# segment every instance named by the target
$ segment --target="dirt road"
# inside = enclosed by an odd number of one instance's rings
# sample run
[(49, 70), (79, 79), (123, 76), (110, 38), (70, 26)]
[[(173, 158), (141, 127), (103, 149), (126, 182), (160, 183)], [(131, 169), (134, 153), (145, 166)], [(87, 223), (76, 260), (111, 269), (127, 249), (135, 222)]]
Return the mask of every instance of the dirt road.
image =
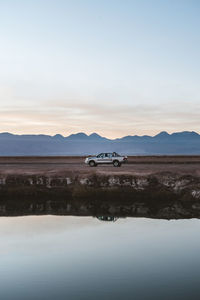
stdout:
[(92, 168), (84, 163), (85, 157), (66, 157), (0, 157), (0, 174), (46, 174), (44, 175), (52, 174), (89, 174), (95, 172), (99, 174), (118, 174), (147, 175), (160, 172), (171, 172), (179, 174), (190, 174), (200, 176), (200, 156), (133, 156), (128, 158), (128, 163), (123, 165), (119, 168), (116, 168), (111, 165), (101, 165)]

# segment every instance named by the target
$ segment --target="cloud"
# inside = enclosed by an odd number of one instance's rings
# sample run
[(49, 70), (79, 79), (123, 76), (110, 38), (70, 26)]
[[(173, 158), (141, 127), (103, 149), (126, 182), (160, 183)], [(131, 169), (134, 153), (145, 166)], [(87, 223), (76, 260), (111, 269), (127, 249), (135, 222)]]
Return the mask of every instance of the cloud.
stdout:
[(0, 114), (1, 122), (0, 131), (8, 131), (22, 133), (41, 133), (52, 134), (59, 133), (67, 135), (73, 132), (83, 131), (87, 133), (96, 132), (109, 137), (113, 138), (130, 134), (140, 134), (138, 135), (148, 134), (153, 135), (160, 131), (165, 130), (170, 132), (186, 130), (191, 130), (200, 131), (199, 119), (200, 117), (200, 104), (196, 103), (184, 102), (167, 103), (160, 105), (147, 105), (143, 104), (139, 105), (120, 105), (113, 102), (107, 103), (102, 102), (96, 103), (89, 102), (75, 101), (50, 101), (43, 103), (40, 107), (28, 105), (8, 107), (5, 104), (1, 109)]

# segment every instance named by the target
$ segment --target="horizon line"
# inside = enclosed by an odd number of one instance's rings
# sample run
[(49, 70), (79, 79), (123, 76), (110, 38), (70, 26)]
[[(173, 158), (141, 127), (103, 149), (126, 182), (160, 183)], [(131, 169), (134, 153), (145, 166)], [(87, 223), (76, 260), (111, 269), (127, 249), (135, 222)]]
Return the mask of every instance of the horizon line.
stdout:
[(63, 134), (58, 133), (51, 135), (52, 134), (34, 133), (22, 133), (22, 134), (7, 132), (0, 132), (0, 135), (5, 134), (16, 136), (47, 136), (51, 137), (60, 136), (64, 138), (66, 138), (80, 134), (84, 135), (88, 137), (93, 136), (91, 135), (96, 135), (102, 138), (109, 139), (107, 140), (112, 140), (121, 139), (127, 137), (155, 137), (161, 134), (165, 134), (170, 136), (174, 134), (187, 133), (194, 133), (198, 135), (200, 135), (200, 133), (196, 131), (192, 130), (193, 131), (189, 131), (183, 130), (185, 131), (174, 131), (176, 132), (169, 133), (166, 131), (161, 131), (154, 135), (146, 135), (148, 134), (140, 135), (136, 135), (138, 134), (132, 135), (125, 135), (121, 137), (113, 138), (108, 138), (99, 134), (100, 133), (94, 132), (88, 134), (84, 132), (80, 132), (72, 133), (66, 136), (62, 135)]

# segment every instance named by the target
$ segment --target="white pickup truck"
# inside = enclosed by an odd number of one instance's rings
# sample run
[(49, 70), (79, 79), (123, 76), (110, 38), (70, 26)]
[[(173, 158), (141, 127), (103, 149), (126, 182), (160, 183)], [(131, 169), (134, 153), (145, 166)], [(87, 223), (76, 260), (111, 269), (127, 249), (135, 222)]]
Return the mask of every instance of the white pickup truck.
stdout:
[(100, 153), (99, 155), (91, 157), (87, 157), (85, 160), (85, 163), (92, 167), (94, 167), (98, 165), (99, 164), (113, 164), (114, 167), (120, 167), (123, 162), (124, 164), (127, 160), (127, 156), (122, 156), (118, 154), (115, 152), (111, 153)]

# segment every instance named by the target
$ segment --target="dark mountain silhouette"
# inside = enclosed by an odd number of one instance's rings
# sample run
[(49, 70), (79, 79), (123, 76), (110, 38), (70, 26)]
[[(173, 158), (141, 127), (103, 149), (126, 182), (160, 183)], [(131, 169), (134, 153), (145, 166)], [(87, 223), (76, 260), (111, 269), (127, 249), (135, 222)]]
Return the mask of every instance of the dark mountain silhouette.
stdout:
[(61, 134), (57, 134), (52, 137), (55, 139), (64, 139), (64, 138)]
[(91, 133), (93, 134), (89, 135), (89, 138), (93, 140), (109, 140), (107, 139), (104, 137), (103, 137), (96, 133)]
[(101, 152), (110, 152), (114, 151), (129, 155), (160, 155), (167, 154), (165, 155), (186, 154), (195, 155), (200, 154), (200, 135), (193, 131), (176, 132), (171, 134), (164, 131), (154, 136), (146, 136), (131, 135), (120, 138), (110, 140), (95, 133), (88, 135), (82, 132), (65, 137), (59, 134), (53, 136), (41, 134), (37, 135), (19, 135), (8, 133), (9, 132), (0, 133), (0, 156), (37, 155), (82, 155), (95, 154)]
[(66, 138), (69, 140), (83, 140), (88, 138), (88, 137), (85, 133), (81, 132), (76, 134), (72, 134)]
[[(163, 131), (161, 132), (155, 136), (153, 137), (156, 138), (169, 138), (170, 134), (169, 134), (165, 131)], [(180, 133), (179, 132), (179, 134), (180, 134)]]

